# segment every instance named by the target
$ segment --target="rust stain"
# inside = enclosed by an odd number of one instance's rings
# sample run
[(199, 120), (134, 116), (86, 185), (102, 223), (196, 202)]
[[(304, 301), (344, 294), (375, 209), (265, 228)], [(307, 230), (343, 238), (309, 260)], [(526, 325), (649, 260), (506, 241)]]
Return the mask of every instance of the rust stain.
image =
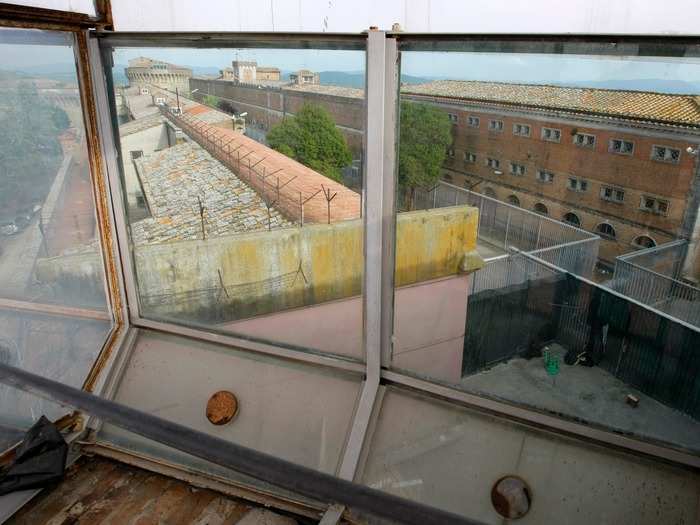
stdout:
[(219, 426), (227, 424), (237, 415), (238, 409), (238, 401), (235, 395), (228, 391), (218, 391), (210, 397), (206, 407), (206, 418), (213, 424)]
[(96, 209), (98, 228), (103, 254), (105, 273), (108, 285), (109, 295), (115, 326), (98, 357), (84, 384), (84, 390), (92, 391), (98, 378), (110, 356), (116, 341), (124, 325), (122, 310), (120, 283), (117, 266), (113, 251), (115, 243), (111, 225), (105, 167), (100, 146), (97, 112), (93, 91), (86, 31), (80, 31), (76, 33), (79, 85), (85, 128), (91, 178)]

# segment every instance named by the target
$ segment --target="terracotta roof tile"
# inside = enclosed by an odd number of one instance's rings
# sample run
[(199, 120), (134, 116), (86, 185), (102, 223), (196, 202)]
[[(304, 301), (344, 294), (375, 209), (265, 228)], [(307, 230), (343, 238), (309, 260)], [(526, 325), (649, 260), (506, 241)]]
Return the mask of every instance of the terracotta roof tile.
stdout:
[(651, 121), (673, 125), (696, 126), (700, 127), (700, 97), (689, 95), (678, 95), (648, 92), (583, 88), (473, 81), (440, 80), (427, 83), (402, 86), (402, 93), (409, 94), (525, 106), (544, 109), (553, 109)]

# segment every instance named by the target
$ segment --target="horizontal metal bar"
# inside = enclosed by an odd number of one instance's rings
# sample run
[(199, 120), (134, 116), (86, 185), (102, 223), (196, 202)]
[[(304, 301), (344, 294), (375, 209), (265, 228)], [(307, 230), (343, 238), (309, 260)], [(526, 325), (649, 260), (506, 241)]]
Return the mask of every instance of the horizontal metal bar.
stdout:
[(548, 247), (530, 251), (526, 252), (535, 255), (540, 254), (560, 249), (567, 248), (577, 245), (591, 242), (595, 242), (599, 239), (595, 237), (580, 239)]
[(589, 239), (601, 238), (599, 236), (586, 230), (576, 227), (571, 224), (562, 222), (552, 218), (500, 200), (469, 190), (441, 180), (436, 188), (442, 186), (447, 187), (462, 194), (469, 195), (493, 203), (496, 207), (509, 208), (514, 211), (525, 216), (536, 218), (540, 220), (552, 223), (558, 227), (577, 232)]
[(621, 293), (613, 289), (590, 280), (582, 276), (574, 274), (532, 254), (527, 252), (518, 250), (517, 252), (530, 259), (558, 272), (569, 273), (578, 279), (587, 284), (595, 287), (638, 306), (651, 311), (656, 314), (693, 331), (700, 333), (700, 327), (696, 326), (657, 309), (630, 296)]
[(564, 55), (648, 56), (653, 57), (700, 57), (700, 38), (696, 35), (668, 35), (656, 36), (633, 34), (589, 34), (581, 33), (559, 34), (555, 33), (541, 34), (427, 33), (391, 32), (387, 35), (397, 37), (401, 51), (447, 51), (514, 54), (523, 53), (540, 53)]
[(108, 312), (104, 311), (58, 305), (41, 303), (37, 303), (0, 298), (0, 310), (8, 310), (20, 312), (27, 312), (47, 315), (67, 317), (106, 321), (111, 321), (112, 317)]
[(51, 24), (62, 27), (69, 26), (76, 28), (89, 28), (104, 24), (107, 20), (99, 18), (101, 14), (99, 13), (95, 16), (84, 13), (45, 8), (7, 3), (0, 3), (0, 19), (38, 25)]
[(691, 452), (686, 452), (639, 440), (616, 433), (542, 413), (534, 410), (487, 398), (393, 371), (382, 370), (382, 381), (400, 385), (460, 404), (466, 407), (503, 417), (537, 429), (567, 435), (572, 438), (593, 440), (602, 445), (610, 446), (685, 466), (700, 468), (700, 456)]
[(68, 405), (96, 416), (118, 427), (199, 458), (236, 471), (304, 496), (320, 501), (345, 505), (352, 509), (357, 509), (378, 517), (413, 525), (448, 524), (475, 524), (472, 520), (348, 481), (206, 434), (196, 430), (93, 395), (77, 389), (7, 365), (0, 364), (0, 382), (26, 392)]
[(659, 245), (635, 251), (618, 256), (616, 259), (621, 260), (625, 260), (655, 253), (668, 249), (686, 245), (689, 243), (686, 239), (678, 239)]
[(101, 45), (116, 47), (181, 47), (204, 48), (224, 48), (228, 47), (245, 48), (273, 48), (306, 49), (350, 50), (365, 50), (367, 35), (363, 33), (342, 33), (246, 32), (215, 32), (209, 33), (189, 32), (96, 32), (92, 35), (100, 40)]
[(293, 360), (355, 372), (364, 375), (366, 367), (363, 363), (328, 354), (323, 354), (305, 349), (292, 349), (282, 346), (283, 343), (277, 344), (259, 341), (253, 339), (237, 336), (233, 334), (225, 334), (209, 331), (205, 328), (191, 328), (171, 323), (152, 320), (140, 317), (131, 319), (133, 327), (147, 328), (158, 331), (228, 346), (243, 350), (248, 350)]

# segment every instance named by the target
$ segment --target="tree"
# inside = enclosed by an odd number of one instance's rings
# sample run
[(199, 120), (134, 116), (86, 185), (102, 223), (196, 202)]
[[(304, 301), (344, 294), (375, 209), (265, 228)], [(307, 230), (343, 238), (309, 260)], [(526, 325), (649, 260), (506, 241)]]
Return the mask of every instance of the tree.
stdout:
[(64, 111), (46, 102), (38, 93), (33, 83), (27, 82), (20, 82), (13, 88), (0, 91), (0, 217), (11, 218), (19, 211), (45, 199), (62, 159), (62, 151), (58, 136), (70, 123)]
[(447, 149), (452, 142), (451, 125), (447, 114), (431, 105), (404, 101), (401, 103), (400, 124), (399, 161), (399, 185), (405, 193), (407, 208), (411, 208), (416, 187), (432, 188), (440, 178), (440, 171), (446, 156)]
[(59, 131), (64, 131), (70, 127), (70, 121), (68, 116), (66, 112), (61, 108), (57, 106), (53, 106), (50, 110), (50, 114), (54, 127)]
[(353, 159), (344, 137), (337, 128), (329, 112), (321, 106), (306, 103), (294, 117), (287, 117), (271, 129), (267, 135), (267, 140), (272, 148), (294, 159), (336, 181), (340, 181), (342, 177), (342, 168), (350, 164)]

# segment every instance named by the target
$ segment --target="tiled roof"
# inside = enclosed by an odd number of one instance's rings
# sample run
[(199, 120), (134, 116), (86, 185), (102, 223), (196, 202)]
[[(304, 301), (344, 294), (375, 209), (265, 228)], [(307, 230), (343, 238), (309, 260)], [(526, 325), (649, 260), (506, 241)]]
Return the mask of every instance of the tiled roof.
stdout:
[(284, 89), (314, 93), (319, 94), (362, 99), (364, 96), (364, 90), (362, 89), (341, 86), (322, 84), (305, 84), (301, 85), (293, 85), (285, 86)]
[[(314, 170), (240, 133), (213, 124), (229, 121), (231, 116), (218, 110), (184, 97), (180, 97), (180, 103), (183, 110), (183, 118), (168, 117), (176, 121), (181, 120), (197, 126), (206, 126), (206, 137), (184, 129), (185, 133), (203, 146), (213, 144), (225, 143), (229, 145), (229, 150), (237, 152), (231, 159), (245, 159), (235, 167), (239, 178), (259, 193), (269, 194), (279, 180), (280, 190), (276, 195), (274, 207), (284, 212), (287, 217), (298, 220), (300, 215), (299, 198), (305, 201), (303, 211), (305, 223), (325, 223), (328, 219), (328, 204), (324, 195), (326, 191), (332, 198), (330, 209), (330, 222), (360, 218), (361, 202), (360, 195), (352, 190)], [(175, 98), (172, 93), (154, 87), (153, 90), (173, 103)]]
[[(205, 208), (204, 227), (207, 238), (252, 231), (263, 231), (268, 229), (268, 214), (264, 201), (255, 191), (240, 180), (228, 169), (195, 142), (189, 141), (143, 156), (137, 160), (144, 190), (152, 216), (132, 224), (132, 233), (136, 244), (160, 243), (176, 240), (202, 239), (202, 227), (199, 203)], [(291, 224), (275, 209), (271, 209), (269, 220), (272, 228), (287, 227)]]
[(446, 80), (440, 80), (422, 84), (403, 85), (401, 89), (402, 93), (484, 102), (488, 102), (587, 113), (613, 117), (637, 119), (674, 125), (700, 126), (700, 97), (689, 95), (677, 95), (649, 92), (566, 87), (474, 81)]

